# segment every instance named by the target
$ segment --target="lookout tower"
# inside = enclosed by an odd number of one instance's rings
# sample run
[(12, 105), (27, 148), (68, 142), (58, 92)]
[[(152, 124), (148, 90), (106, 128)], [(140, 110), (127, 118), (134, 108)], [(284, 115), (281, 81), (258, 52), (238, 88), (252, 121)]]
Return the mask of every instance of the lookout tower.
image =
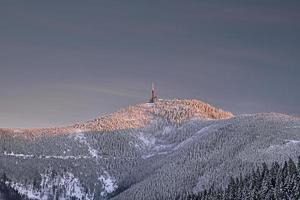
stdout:
[(152, 86), (151, 97), (149, 101), (149, 103), (155, 103), (156, 99), (157, 101), (157, 96), (155, 94), (155, 90), (154, 83), (152, 83)]

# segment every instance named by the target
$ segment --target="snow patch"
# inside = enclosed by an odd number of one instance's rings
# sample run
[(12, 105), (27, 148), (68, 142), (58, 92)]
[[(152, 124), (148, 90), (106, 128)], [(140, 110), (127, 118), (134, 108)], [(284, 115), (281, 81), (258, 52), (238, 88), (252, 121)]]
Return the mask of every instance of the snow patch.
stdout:
[(164, 152), (159, 152), (145, 155), (142, 155), (142, 159), (147, 159), (157, 155), (162, 155), (170, 153), (169, 151), (162, 151)]
[(81, 129), (75, 129), (75, 133), (82, 133), (84, 131)]
[(271, 145), (265, 150), (269, 151), (269, 150), (271, 151), (283, 149), (288, 148), (295, 145), (299, 145), (300, 143), (300, 141), (298, 140), (283, 140), (287, 143), (285, 143), (281, 145), (280, 144), (276, 145)]
[[(20, 183), (8, 182), (6, 183), (16, 190), (21, 194), (26, 196), (27, 198), (32, 199), (46, 200), (51, 199), (70, 199), (74, 198), (81, 199), (90, 200), (92, 199), (92, 195), (85, 192), (85, 190), (78, 178), (76, 178), (72, 173), (68, 172), (61, 175), (53, 175), (53, 173), (49, 173), (41, 174), (41, 181), (39, 189), (34, 189), (32, 185), (24, 185)], [(63, 196), (64, 193), (67, 196)]]
[(9, 153), (8, 154), (5, 150), (4, 152), (4, 155), (14, 157), (29, 158), (33, 158), (34, 156), (35, 155), (31, 155), (29, 154), (30, 155), (22, 154), (17, 154), (13, 152)]
[(286, 127), (286, 129), (300, 129), (300, 126), (289, 126), (291, 127)]
[(14, 129), (13, 132), (16, 133), (22, 133), (25, 132), (19, 129)]
[[(218, 125), (212, 124), (205, 127), (204, 127), (197, 132), (191, 137), (179, 143), (163, 144), (156, 144), (160, 141), (157, 142), (154, 138), (153, 141), (150, 146), (150, 142), (149, 138), (145, 137), (142, 137), (145, 135), (141, 134), (140, 137), (140, 139), (145, 142), (144, 143), (151, 147), (148, 151), (147, 154), (142, 155), (142, 159), (147, 159), (152, 157), (156, 155), (162, 155), (171, 153), (187, 145), (187, 144), (192, 142), (195, 141), (195, 137), (208, 132), (209, 131), (214, 129)], [(166, 126), (163, 130), (162, 135), (166, 134), (170, 134), (172, 132), (173, 128), (172, 126)]]
[(210, 130), (216, 127), (216, 125), (212, 124), (214, 125), (210, 125), (201, 129), (197, 132), (196, 133), (195, 135), (187, 139), (180, 143), (176, 146), (175, 146), (173, 150), (177, 150), (185, 146), (189, 143), (195, 141), (195, 137), (196, 137), (201, 134), (205, 133)]
[(146, 146), (150, 146), (154, 145), (156, 140), (155, 139), (155, 138), (148, 136), (147, 137), (144, 133), (140, 132), (141, 133), (137, 136), (139, 140), (141, 140)]
[(97, 179), (103, 183), (103, 186), (104, 190), (105, 191), (101, 192), (101, 196), (105, 196), (110, 193), (111, 193), (117, 189), (118, 187), (116, 183), (116, 180), (112, 177), (111, 177), (107, 171), (104, 171), (104, 175), (102, 175)]
[(172, 133), (170, 132), (174, 129), (173, 128), (172, 126), (167, 126), (165, 127), (164, 128), (162, 134), (162, 135), (166, 135), (170, 133)]
[(63, 160), (72, 159), (76, 160), (81, 159), (88, 159), (92, 157), (80, 155), (78, 156), (61, 156), (47, 155), (45, 156), (41, 155), (37, 158), (44, 159), (42, 158), (49, 159), (53, 158), (56, 159), (61, 159)]
[(285, 140), (285, 141), (289, 142), (285, 144), (287, 145), (292, 144), (296, 144), (300, 143), (300, 141), (298, 140)]
[(147, 107), (152, 107), (156, 104), (152, 103), (144, 103), (146, 104), (142, 104), (142, 106)]
[(91, 144), (87, 142), (87, 140), (84, 134), (82, 133), (78, 133), (80, 134), (76, 134), (74, 137), (74, 139), (87, 146), (89, 153), (92, 157), (97, 159), (100, 158), (101, 158), (101, 155), (100, 157), (97, 150), (93, 148)]
[(10, 185), (11, 187), (17, 191), (22, 195), (26, 196), (29, 199), (41, 199), (40, 197), (40, 193), (32, 188), (34, 187), (30, 185), (29, 186), (18, 183), (8, 182), (7, 180), (6, 185)]
[(6, 150), (3, 154), (3, 155), (13, 157), (21, 158), (26, 159), (31, 158), (48, 159), (54, 158), (55, 159), (64, 159), (62, 160), (73, 159), (75, 160), (80, 159), (88, 159), (92, 157), (88, 156), (84, 156), (82, 155), (76, 156), (66, 156), (50, 155), (41, 155), (37, 156), (30, 154), (18, 154), (13, 152), (9, 153), (6, 152)]

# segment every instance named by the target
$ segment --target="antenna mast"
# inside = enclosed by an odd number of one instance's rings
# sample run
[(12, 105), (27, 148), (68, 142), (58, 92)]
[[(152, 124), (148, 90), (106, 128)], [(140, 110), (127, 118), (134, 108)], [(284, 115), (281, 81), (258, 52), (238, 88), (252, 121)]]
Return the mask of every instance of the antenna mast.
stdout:
[(150, 103), (155, 103), (156, 99), (157, 101), (157, 96), (155, 94), (155, 90), (154, 83), (152, 83), (152, 89), (151, 94), (151, 98), (149, 102)]

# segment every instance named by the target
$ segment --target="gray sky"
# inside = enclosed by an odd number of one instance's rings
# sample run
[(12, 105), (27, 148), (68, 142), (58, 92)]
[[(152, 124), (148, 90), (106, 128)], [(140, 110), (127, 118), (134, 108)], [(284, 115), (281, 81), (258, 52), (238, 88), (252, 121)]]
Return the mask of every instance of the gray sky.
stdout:
[(0, 127), (39, 127), (71, 124), (75, 122), (88, 120), (100, 115), (115, 111), (122, 107), (146, 101), (149, 97), (152, 80), (156, 83), (158, 96), (162, 98), (194, 98), (202, 100), (235, 113), (278, 112), (300, 115), (300, 95), (299, 91), (300, 79), (300, 1), (255, 0), (243, 1), (204, 1), (196, 0), (181, 1), (177, 0), (163, 1), (150, 0), (122, 1), (61, 0), (41, 1), (18, 1), (2, 0), (0, 6)]

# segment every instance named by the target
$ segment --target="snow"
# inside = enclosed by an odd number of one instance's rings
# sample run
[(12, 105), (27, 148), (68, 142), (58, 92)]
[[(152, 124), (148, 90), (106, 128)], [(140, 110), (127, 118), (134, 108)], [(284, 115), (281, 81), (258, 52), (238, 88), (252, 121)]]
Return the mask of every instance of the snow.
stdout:
[(205, 189), (205, 185), (206, 185), (208, 180), (207, 179), (207, 178), (203, 176), (199, 176), (197, 182), (196, 186), (193, 188), (193, 193), (196, 194), (200, 191), (204, 189)]
[(268, 151), (269, 150), (273, 151), (281, 149), (285, 149), (295, 145), (299, 145), (300, 143), (300, 141), (298, 140), (284, 140), (285, 143), (281, 145), (279, 144), (274, 145), (270, 145), (266, 150)]
[(143, 158), (141, 159), (147, 159), (152, 157), (158, 154), (154, 153), (153, 153), (151, 154), (144, 155), (140, 156)]
[[(147, 159), (157, 155), (163, 155), (171, 153), (176, 151), (181, 148), (186, 146), (187, 144), (192, 142), (200, 135), (208, 132), (211, 130), (215, 129), (216, 125), (215, 124), (211, 124), (201, 129), (197, 132), (191, 137), (179, 143), (169, 143), (166, 141), (158, 140), (154, 140), (154, 142), (152, 144), (150, 149), (148, 149), (147, 153), (143, 155), (142, 154), (142, 159)], [(172, 134), (172, 130), (175, 128), (172, 126), (165, 126), (161, 134), (163, 135), (167, 135)], [(140, 139), (145, 140), (149, 140), (148, 138), (144, 138), (140, 136)], [(146, 142), (146, 144), (150, 143), (151, 142)]]
[(285, 127), (288, 129), (300, 129), (300, 126), (291, 126), (289, 127)]
[(42, 158), (49, 159), (53, 158), (56, 159), (61, 159), (63, 160), (72, 159), (76, 160), (81, 159), (88, 159), (92, 157), (80, 155), (78, 156), (61, 156), (47, 155), (45, 156), (41, 155), (37, 158), (44, 159)]
[(203, 128), (197, 132), (196, 133), (195, 135), (180, 143), (176, 146), (175, 146), (173, 150), (177, 150), (185, 146), (187, 145), (185, 144), (187, 144), (194, 141), (195, 139), (195, 137), (199, 136), (201, 134), (206, 133), (210, 130), (216, 127), (217, 126), (213, 124)]
[(157, 145), (152, 148), (153, 150), (158, 151), (164, 150), (170, 148), (174, 146), (173, 144), (159, 144), (161, 145)]
[(4, 150), (4, 155), (9, 156), (15, 157), (28, 158), (32, 158), (35, 156), (33, 155), (19, 154), (13, 153), (15, 152), (8, 153), (5, 151)]
[[(3, 155), (13, 157), (21, 158), (26, 159), (30, 158), (47, 159), (57, 159), (66, 160), (71, 159), (75, 160), (84, 159), (90, 159), (95, 158), (97, 154), (96, 153), (95, 151), (95, 155), (91, 156), (81, 155), (74, 156), (70, 155), (69, 156), (51, 155), (39, 155), (21, 154), (16, 154), (12, 152), (10, 153), (4, 152)], [(109, 156), (105, 157), (100, 157), (103, 159), (125, 159), (123, 158), (130, 159), (136, 159), (136, 157), (132, 157), (116, 156)]]
[(19, 129), (14, 129), (13, 132), (16, 133), (22, 133), (25, 132)]
[[(174, 145), (164, 144), (158, 144), (159, 141), (154, 137), (150, 135), (147, 135), (146, 137), (145, 133), (141, 132), (140, 132), (137, 137), (145, 146), (147, 151), (144, 155), (140, 156), (143, 158), (141, 159), (145, 159), (155, 156), (153, 155), (161, 154), (160, 150), (161, 151), (164, 150), (169, 147)], [(136, 148), (140, 148), (140, 146), (136, 144)], [(166, 151), (164, 154), (167, 153)]]
[[(172, 196), (174, 185), (186, 184), (185, 179), (193, 180), (193, 185), (186, 185), (187, 189), (191, 190), (193, 186), (204, 189), (210, 183), (215, 183), (222, 185), (227, 176), (233, 171), (233, 175), (238, 175), (236, 161), (245, 161), (239, 157), (245, 156), (244, 160), (253, 163), (261, 157), (269, 156), (269, 160), (275, 159), (280, 154), (292, 155), (300, 146), (300, 138), (293, 129), (283, 131), (277, 127), (272, 128), (273, 124), (267, 124), (263, 120), (258, 122), (245, 117), (245, 119), (233, 119), (229, 121), (213, 121), (209, 122), (202, 120), (175, 125), (163, 120), (153, 120), (149, 127), (127, 131), (126, 140), (118, 140), (102, 145), (103, 150), (115, 148), (112, 154), (117, 156), (103, 155), (97, 151), (97, 146), (88, 134), (84, 134), (80, 128), (71, 136), (67, 136), (70, 141), (61, 146), (61, 155), (26, 155), (16, 151), (6, 154), (6, 156), (47, 159), (93, 159), (100, 162), (88, 162), (88, 167), (81, 167), (84, 162), (61, 162), (60, 160), (51, 160), (50, 165), (54, 162), (55, 166), (65, 163), (69, 166), (67, 170), (73, 172), (76, 176), (70, 173), (59, 175), (54, 178), (47, 174), (43, 177), (43, 191), (38, 193), (31, 188), (16, 183), (16, 187), (24, 194), (38, 199), (50, 197), (51, 188), (65, 186), (68, 195), (76, 196), (80, 199), (85, 199), (84, 186), (78, 177), (84, 177), (90, 181), (92, 186), (88, 186), (89, 191), (95, 195), (101, 193), (100, 199), (105, 199), (119, 187), (119, 180), (123, 181), (123, 177), (127, 176), (130, 171), (130, 180), (140, 180), (139, 184), (133, 185), (137, 181), (129, 181), (128, 187), (131, 187), (127, 194), (133, 193), (153, 197), (154, 192), (170, 192), (170, 200)], [(275, 145), (275, 149), (268, 154), (263, 153), (270, 144)], [(128, 160), (121, 160), (131, 158), (134, 165), (134, 174), (131, 170), (132, 165), (127, 165)], [(108, 162), (96, 160), (100, 155), (104, 159), (117, 159)], [(231, 151), (234, 147), (239, 154), (231, 158)], [(116, 139), (107, 133), (108, 141)], [(223, 165), (221, 157), (229, 161)], [(22, 169), (20, 159), (13, 159), (20, 162), (18, 169)], [(254, 143), (248, 142), (253, 135)], [(144, 199), (140, 196), (136, 197), (129, 199)], [(72, 152), (75, 148), (76, 156), (72, 156)], [(138, 152), (132, 146), (140, 147)], [(41, 160), (42, 166), (48, 162)], [(183, 188), (177, 186), (179, 193)], [(125, 199), (121, 192), (120, 199)], [(164, 185), (170, 187), (170, 191), (167, 187), (160, 187)], [(76, 150), (75, 145), (81, 147)], [(283, 129), (287, 126), (284, 122)], [(77, 155), (80, 151), (83, 155)], [(293, 134), (288, 134), (290, 130)]]
[(296, 140), (284, 140), (288, 142), (287, 144), (299, 144), (300, 142), (300, 141)]
[(162, 155), (170, 153), (169, 151), (162, 151), (164, 152), (159, 152), (146, 155), (142, 155), (143, 160), (144, 159), (147, 159), (152, 157), (156, 155)]
[(30, 154), (23, 154), (13, 153), (15, 152), (7, 153), (6, 150), (3, 154), (6, 156), (22, 158), (26, 159), (29, 158), (36, 158), (36, 157), (40, 159), (52, 159), (50, 158), (59, 159), (64, 159), (62, 160), (71, 159), (76, 159), (74, 160), (81, 159), (88, 159), (92, 157), (88, 156), (84, 156), (82, 155), (76, 156), (66, 156), (50, 155), (41, 155), (37, 156)]
[(76, 128), (75, 133), (82, 133), (84, 131), (81, 129), (77, 129)]
[(147, 136), (142, 132), (140, 132), (138, 136), (137, 136), (139, 140), (141, 140), (146, 146), (150, 146), (155, 144), (155, 138), (148, 136)]
[(14, 189), (20, 193), (20, 194), (25, 196), (29, 198), (30, 199), (41, 199), (40, 197), (40, 193), (36, 191), (31, 187), (33, 186), (26, 186), (19, 183), (7, 182), (6, 181), (6, 185), (9, 185)]
[(152, 103), (146, 103), (141, 105), (144, 105), (142, 106), (148, 107), (152, 107), (156, 104)]
[(88, 143), (86, 138), (84, 134), (82, 133), (78, 133), (80, 134), (76, 134), (74, 137), (74, 139), (87, 146), (89, 153), (92, 157), (97, 159), (100, 158), (102, 157), (100, 155), (99, 157), (98, 151), (92, 147), (90, 143)]
[(80, 134), (76, 134), (74, 137), (74, 139), (80, 142), (81, 143), (85, 143), (86, 142), (86, 138), (84, 134), (82, 133), (78, 133)]
[(53, 199), (65, 199), (67, 198), (60, 196), (56, 196), (58, 195), (55, 190), (54, 192), (52, 188), (56, 188), (56, 190), (63, 189), (65, 190), (66, 196), (70, 198), (71, 200), (71, 197), (75, 197), (78, 199), (82, 199), (91, 200), (93, 195), (85, 193), (84, 187), (83, 187), (78, 178), (75, 177), (72, 173), (68, 172), (62, 175), (58, 175), (54, 177), (49, 173), (41, 174), (41, 181), (40, 186), (41, 190), (38, 191), (34, 189), (31, 185), (24, 185), (20, 183), (10, 182), (6, 182), (6, 184), (12, 185), (10, 186), (19, 192), (19, 193), (25, 196), (29, 199), (31, 199), (48, 200), (53, 194), (54, 198)]
[(82, 199), (87, 196), (86, 195), (84, 191), (84, 189), (81, 184), (78, 178), (75, 178), (73, 174), (68, 172), (69, 173), (64, 174), (63, 177), (58, 177), (60, 178), (59, 182), (59, 186), (66, 186), (66, 195), (70, 197), (75, 197), (81, 199)]
[(111, 193), (117, 189), (117, 187), (118, 187), (114, 178), (110, 176), (108, 172), (106, 171), (104, 171), (104, 175), (102, 175), (97, 179), (103, 183), (103, 185), (104, 191), (102, 192), (101, 193), (102, 196), (107, 196), (105, 195)]
[(164, 128), (162, 134), (163, 135), (169, 134), (173, 129), (173, 126), (167, 126), (165, 127)]

